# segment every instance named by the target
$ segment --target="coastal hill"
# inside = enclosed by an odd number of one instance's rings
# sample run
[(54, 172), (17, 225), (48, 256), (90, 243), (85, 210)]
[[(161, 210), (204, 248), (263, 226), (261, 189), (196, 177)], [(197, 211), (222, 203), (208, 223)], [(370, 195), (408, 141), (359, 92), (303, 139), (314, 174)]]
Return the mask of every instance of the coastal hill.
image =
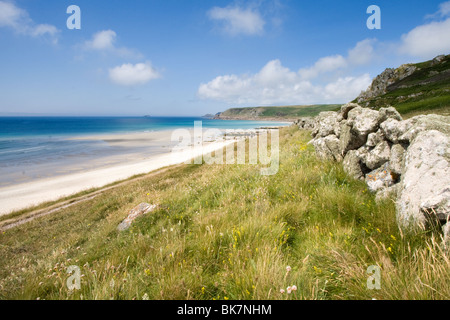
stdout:
[(325, 111), (338, 110), (341, 105), (337, 104), (330, 104), (328, 105), (325, 104), (321, 105), (305, 105), (283, 106), (249, 107), (251, 108), (232, 108), (216, 115), (213, 119), (230, 120), (295, 120), (301, 117), (310, 117), (318, 115), (320, 112)]
[(373, 83), (366, 91), (361, 93), (356, 99), (352, 101), (362, 106), (377, 110), (388, 105), (395, 107), (402, 115), (408, 117), (420, 114), (430, 113), (446, 115), (450, 115), (450, 55), (441, 55), (431, 60), (414, 64), (405, 64), (397, 68), (388, 68), (374, 79)]

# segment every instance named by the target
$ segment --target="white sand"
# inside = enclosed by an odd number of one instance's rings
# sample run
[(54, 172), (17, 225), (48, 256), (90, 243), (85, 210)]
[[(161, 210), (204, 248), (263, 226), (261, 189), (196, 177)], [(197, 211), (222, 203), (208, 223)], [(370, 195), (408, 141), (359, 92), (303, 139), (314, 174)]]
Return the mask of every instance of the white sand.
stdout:
[[(193, 158), (222, 148), (235, 141), (230, 140), (226, 141), (217, 141), (205, 144), (201, 147), (192, 148), (184, 151), (174, 152), (169, 147), (166, 153), (152, 156), (147, 155), (137, 160), (133, 156), (131, 163), (129, 158), (125, 158), (120, 163), (100, 168), (42, 179), (0, 188), (0, 215), (4, 215), (12, 212), (49, 201), (53, 201), (92, 188), (99, 188), (111, 183), (129, 178), (134, 175), (147, 173), (160, 168), (188, 161)], [(170, 134), (166, 131), (156, 132), (129, 134), (120, 134), (84, 137), (76, 139), (101, 140), (111, 144), (125, 146), (142, 146), (150, 143), (168, 147), (170, 143)]]

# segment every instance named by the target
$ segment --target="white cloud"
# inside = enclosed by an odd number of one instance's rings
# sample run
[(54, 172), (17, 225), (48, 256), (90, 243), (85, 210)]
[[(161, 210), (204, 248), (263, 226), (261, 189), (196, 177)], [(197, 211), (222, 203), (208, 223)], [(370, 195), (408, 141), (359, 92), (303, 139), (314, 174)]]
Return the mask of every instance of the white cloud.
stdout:
[(311, 79), (315, 78), (321, 74), (343, 68), (347, 66), (347, 61), (343, 56), (339, 55), (334, 55), (336, 56), (331, 56), (320, 58), (312, 67), (301, 69), (299, 72), (301, 76), (305, 79)]
[(96, 33), (92, 36), (92, 39), (85, 42), (83, 47), (88, 50), (93, 50), (101, 52), (109, 52), (117, 55), (121, 57), (125, 57), (138, 59), (142, 59), (142, 54), (134, 50), (123, 47), (116, 46), (116, 41), (117, 35), (115, 31), (111, 30), (103, 30)]
[(438, 13), (439, 13), (441, 17), (448, 16), (450, 15), (450, 1), (446, 1), (448, 2), (441, 3), (439, 7), (440, 7)]
[(114, 47), (114, 43), (116, 39), (116, 33), (112, 30), (103, 30), (105, 31), (101, 31), (94, 34), (92, 40), (86, 42), (86, 47), (95, 50), (102, 50), (113, 49)]
[(199, 98), (223, 101), (232, 104), (261, 105), (286, 104), (340, 103), (338, 102), (346, 102), (356, 97), (361, 91), (366, 89), (370, 85), (371, 81), (370, 75), (366, 74), (356, 77), (340, 77), (324, 85), (320, 84), (314, 84), (310, 81), (304, 79), (300, 72), (293, 71), (283, 66), (279, 60), (272, 60), (265, 65), (258, 73), (251, 75), (231, 75), (219, 76), (207, 83), (201, 84), (198, 90)]
[(59, 31), (55, 26), (47, 24), (35, 24), (31, 19), (26, 11), (18, 7), (14, 4), (12, 2), (0, 1), (0, 27), (8, 27), (12, 29), (17, 33), (35, 37), (49, 36), (53, 43), (57, 43), (57, 35)]
[(0, 1), (0, 26), (4, 26), (11, 27), (17, 29), (20, 27), (20, 20), (21, 20), (27, 17), (27, 13), (23, 10), (17, 7), (13, 4), (8, 2), (2, 1)]
[(144, 63), (132, 64), (125, 64), (116, 67), (109, 70), (109, 76), (111, 80), (115, 83), (119, 85), (126, 86), (131, 86), (142, 85), (147, 83), (151, 80), (159, 78), (160, 74), (155, 70), (149, 62)]
[(47, 24), (40, 24), (30, 31), (33, 36), (41, 36), (47, 34), (48, 34), (51, 36), (56, 36), (56, 35), (59, 31), (55, 26)]
[(376, 41), (373, 39), (366, 39), (357, 43), (355, 47), (349, 50), (347, 60), (350, 65), (362, 65), (370, 63), (374, 57), (374, 50), (373, 45)]
[(359, 42), (352, 48), (348, 52), (347, 58), (341, 55), (335, 55), (323, 57), (317, 60), (313, 66), (306, 68), (300, 69), (299, 73), (303, 79), (308, 80), (316, 78), (323, 74), (345, 69), (349, 67), (368, 64), (374, 59), (374, 50), (373, 45), (375, 41), (374, 39), (366, 39)]
[(404, 55), (417, 57), (423, 59), (430, 59), (441, 54), (448, 54), (450, 51), (450, 1), (447, 1), (440, 4), (437, 12), (425, 16), (425, 18), (434, 20), (418, 26), (407, 33), (401, 36), (401, 40), (397, 45), (399, 53)]
[(450, 17), (443, 21), (434, 21), (417, 27), (406, 34), (402, 35), (399, 49), (399, 53), (419, 57), (423, 59), (430, 59), (440, 54), (446, 54), (450, 52)]
[(241, 34), (248, 35), (258, 35), (263, 34), (265, 22), (258, 11), (251, 8), (243, 9), (237, 6), (233, 7), (224, 7), (226, 8), (215, 7), (208, 11), (208, 17), (213, 20), (221, 22), (223, 31), (228, 34), (233, 36)]
[(430, 18), (432, 19), (441, 17), (446, 17), (450, 15), (450, 1), (446, 1), (448, 2), (444, 2), (439, 5), (439, 10), (433, 14), (427, 15), (426, 18)]

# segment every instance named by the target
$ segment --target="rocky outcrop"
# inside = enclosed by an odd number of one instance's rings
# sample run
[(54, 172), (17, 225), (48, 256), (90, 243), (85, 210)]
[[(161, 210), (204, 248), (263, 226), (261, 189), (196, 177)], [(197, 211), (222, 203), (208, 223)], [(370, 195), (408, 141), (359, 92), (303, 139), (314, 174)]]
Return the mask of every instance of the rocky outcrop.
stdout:
[(121, 223), (117, 226), (118, 231), (123, 231), (128, 229), (134, 221), (135, 219), (152, 211), (158, 206), (154, 205), (151, 205), (147, 203), (141, 203), (130, 211), (128, 216), (124, 219), (122, 223)]
[(356, 100), (360, 104), (364, 105), (366, 101), (387, 93), (387, 88), (396, 82), (400, 81), (414, 73), (417, 69), (417, 67), (413, 65), (407, 64), (403, 65), (396, 69), (388, 68), (375, 78), (370, 87), (365, 91), (361, 93)]
[[(314, 145), (317, 155), (324, 159), (342, 161), (346, 172), (357, 179), (365, 180), (370, 191), (377, 193), (377, 199), (392, 195), (396, 196), (397, 217), (402, 226), (417, 225), (426, 226), (431, 221), (437, 221), (442, 225), (448, 221), (450, 216), (450, 117), (435, 115), (422, 115), (406, 120), (392, 107), (382, 108), (378, 111), (362, 107), (357, 104), (351, 103), (343, 106), (339, 112), (324, 112), (315, 118), (312, 133), (313, 138), (310, 143)], [(309, 122), (308, 127), (313, 126)]]

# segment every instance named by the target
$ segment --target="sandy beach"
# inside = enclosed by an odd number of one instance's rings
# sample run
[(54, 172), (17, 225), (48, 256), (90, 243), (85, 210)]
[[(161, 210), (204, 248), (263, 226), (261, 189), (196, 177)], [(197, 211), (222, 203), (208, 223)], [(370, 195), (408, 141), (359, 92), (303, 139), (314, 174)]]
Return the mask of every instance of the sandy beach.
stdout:
[(84, 163), (80, 163), (74, 168), (67, 169), (61, 168), (55, 169), (54, 175), (15, 184), (0, 188), (0, 216), (19, 210), (72, 195), (85, 190), (102, 187), (111, 183), (129, 178), (135, 175), (147, 173), (160, 168), (176, 164), (182, 163), (200, 155), (209, 153), (234, 142), (234, 140), (221, 140), (203, 143), (203, 146), (193, 147), (180, 151), (172, 152), (172, 148), (176, 143), (171, 141), (171, 131), (155, 131), (138, 133), (86, 136), (71, 138), (76, 140), (103, 141), (113, 147), (123, 148), (124, 153), (97, 159)]

